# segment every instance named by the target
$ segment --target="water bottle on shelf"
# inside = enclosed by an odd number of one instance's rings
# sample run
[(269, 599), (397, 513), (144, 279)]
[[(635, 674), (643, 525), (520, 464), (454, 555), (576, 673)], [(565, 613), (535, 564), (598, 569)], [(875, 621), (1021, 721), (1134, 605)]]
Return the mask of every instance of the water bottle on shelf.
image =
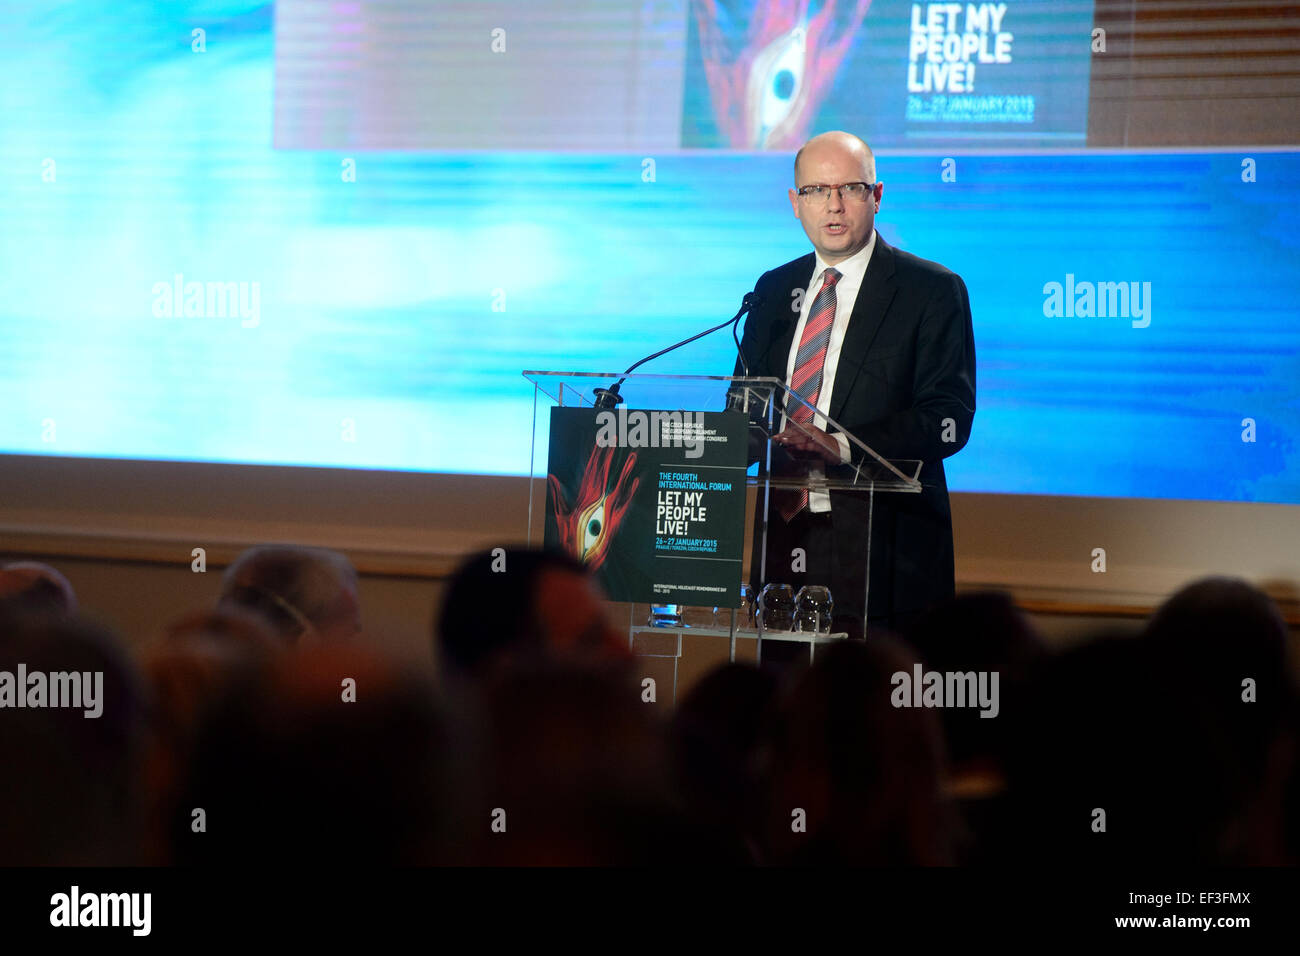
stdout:
[(651, 611), (647, 624), (651, 627), (683, 627), (682, 606), (674, 604), (656, 604), (651, 606)]

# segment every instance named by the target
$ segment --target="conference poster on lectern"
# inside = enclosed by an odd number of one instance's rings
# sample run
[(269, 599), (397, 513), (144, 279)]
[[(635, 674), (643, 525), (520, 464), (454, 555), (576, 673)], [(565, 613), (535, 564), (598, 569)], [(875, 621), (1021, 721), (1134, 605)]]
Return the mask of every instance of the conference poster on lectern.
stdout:
[(548, 458), (545, 545), (564, 549), (591, 568), (613, 601), (738, 608), (745, 531), (747, 419), (736, 412), (691, 412), (557, 407), (551, 410)]

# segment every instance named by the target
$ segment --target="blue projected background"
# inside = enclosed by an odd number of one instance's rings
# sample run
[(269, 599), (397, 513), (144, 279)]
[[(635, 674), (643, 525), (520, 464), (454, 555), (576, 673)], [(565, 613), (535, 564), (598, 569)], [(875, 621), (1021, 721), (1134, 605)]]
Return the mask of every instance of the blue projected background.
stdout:
[[(862, 70), (855, 56), (883, 58), (881, 36), (900, 36), (897, 109), (907, 110), (908, 6), (871, 3), (855, 27), (856, 4), (841, 4), (830, 38), (847, 36), (842, 63), (797, 121), (754, 103), (757, 126), (724, 105), (696, 51), (705, 3), (405, 4), (7, 2), (0, 13), (0, 158), (8, 174), (0, 180), (0, 452), (523, 475), (527, 471), (533, 401), (522, 368), (613, 370), (731, 315), (760, 273), (810, 250), (787, 201), (794, 138), (826, 128), (826, 116), (873, 141), (869, 116), (850, 124), (836, 78)], [(1042, 141), (1075, 141), (1070, 151), (1024, 152), (1024, 122), (910, 126), (891, 111), (877, 165), (885, 191), (877, 224), (887, 241), (958, 271), (970, 288), (978, 358), (978, 407), (971, 444), (946, 463), (954, 490), (1300, 502), (1300, 151), (1144, 153), (1085, 150), (1086, 114), (1047, 107), (1087, 96), (1086, 61), (1045, 86), (1043, 57), (1061, 41), (1042, 19), (1051, 5), (1007, 3), (1006, 19), (1023, 16), (1013, 62), (1036, 101)], [(594, 116), (582, 135), (618, 145), (600, 152), (575, 139), (563, 113), (588, 96), (610, 57), (569, 57), (611, 29), (615, 12), (628, 15), (632, 69), (615, 111)], [(1048, 284), (1137, 283), (1144, 315), (1053, 314)], [(654, 371), (726, 374), (735, 348), (722, 333), (658, 360)], [(510, 144), (502, 109), (531, 114), (555, 102), (546, 142)], [(493, 100), (490, 28), (477, 22), (502, 26), (521, 58)], [(481, 110), (449, 107), (446, 50)], [(551, 58), (570, 65), (546, 90), (526, 81)], [(369, 26), (369, 15), (413, 39), (399, 48)], [(411, 26), (455, 13), (460, 26), (422, 34)], [(1087, 30), (1092, 4), (1057, 4)], [(430, 87), (443, 111), (421, 127)], [(722, 130), (760, 139), (744, 149), (722, 139)], [(546, 23), (551, 43), (534, 42), (528, 24)], [(546, 7), (571, 11), (563, 25), (544, 20)], [(1257, 441), (1241, 441), (1245, 418), (1254, 419)], [(955, 159), (955, 182), (942, 177), (945, 158)], [(1254, 181), (1242, 181), (1245, 157), (1254, 160)], [(872, 39), (873, 16), (892, 18)], [(713, 135), (714, 148), (684, 148)], [(640, 103), (637, 123), (619, 117)]]

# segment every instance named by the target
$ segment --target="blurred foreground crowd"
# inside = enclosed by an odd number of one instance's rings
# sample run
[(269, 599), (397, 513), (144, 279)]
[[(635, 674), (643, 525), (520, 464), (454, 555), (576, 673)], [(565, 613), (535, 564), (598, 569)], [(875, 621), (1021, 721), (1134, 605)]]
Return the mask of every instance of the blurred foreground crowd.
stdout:
[[(1110, 632), (1054, 652), (1004, 594), (965, 594), (919, 621), (910, 633), (832, 645), (811, 664), (771, 670), (740, 663), (719, 666), (695, 684), (667, 717), (645, 702), (642, 675), (583, 566), (560, 554), (521, 549), (472, 556), (456, 571), (431, 626), (432, 661), (427, 671), (385, 657), (365, 640), (356, 571), (337, 551), (266, 545), (246, 552), (226, 571), (217, 605), (173, 622), (138, 654), (79, 613), (73, 588), (57, 570), (34, 562), (0, 567), (0, 673), (102, 672), (102, 715), (88, 719), (79, 708), (19, 707), (0, 693), (0, 865), (272, 864), (627, 865), (1286, 865), (1300, 863), (1300, 714), (1286, 624), (1270, 597), (1239, 579), (1209, 578), (1187, 585), (1154, 613), (1138, 636)], [(997, 673), (1000, 700), (992, 719), (974, 707), (897, 707), (895, 674), (925, 671)]]

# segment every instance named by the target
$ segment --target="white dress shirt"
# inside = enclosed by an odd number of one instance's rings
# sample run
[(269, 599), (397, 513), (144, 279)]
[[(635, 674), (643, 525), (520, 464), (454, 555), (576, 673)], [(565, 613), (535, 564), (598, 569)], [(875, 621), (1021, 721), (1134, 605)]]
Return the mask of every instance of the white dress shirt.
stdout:
[[(876, 243), (875, 229), (863, 250), (832, 266), (842, 275), (835, 286), (836, 310), (825, 357), (816, 407), (818, 414), (811, 423), (825, 431), (829, 411), (840, 354), (855, 302)], [(801, 311), (788, 357), (785, 380), (788, 385), (792, 382), (799, 345), (815, 298), (822, 286), (825, 270), (830, 268), (817, 252), (813, 272), (803, 298)], [(814, 513), (823, 513), (832, 510), (828, 492), (809, 491), (809, 510)], [(850, 447), (846, 435), (832, 432), (841, 447), (841, 461), (847, 463), (850, 459)], [(812, 470), (812, 474), (824, 473), (818, 463)], [(782, 428), (787, 424), (783, 418)]]

